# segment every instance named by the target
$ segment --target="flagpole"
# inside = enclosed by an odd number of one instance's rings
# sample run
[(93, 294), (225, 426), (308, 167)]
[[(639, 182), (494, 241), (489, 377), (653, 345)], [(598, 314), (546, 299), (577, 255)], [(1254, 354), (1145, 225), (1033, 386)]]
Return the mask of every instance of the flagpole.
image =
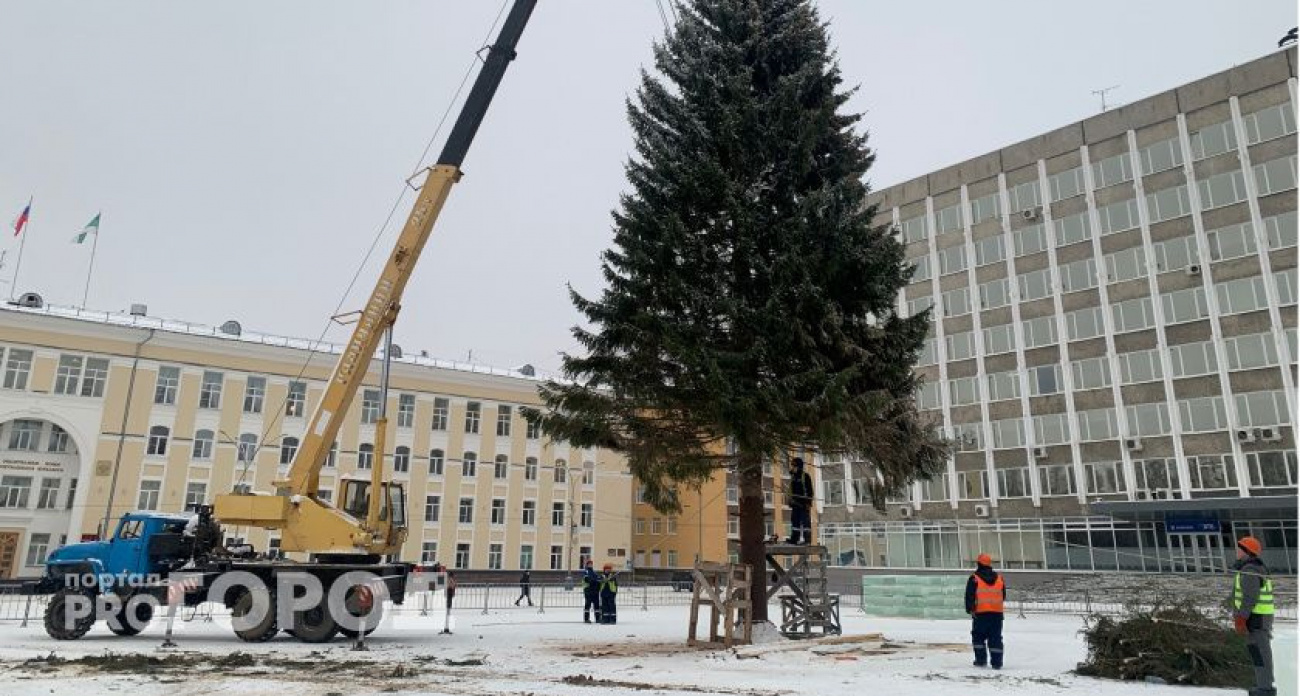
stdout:
[(29, 197), (29, 202), (26, 211), (28, 216), (19, 232), (21, 237), (18, 257), (16, 262), (14, 275), (12, 281), (11, 290), (9, 299), (14, 300), (18, 285), (18, 280), (22, 257), (26, 239), (29, 235), (30, 231), (30, 207), (33, 199)]
[[(97, 247), (98, 233), (97, 227), (94, 233), (94, 239), (92, 243), (92, 253), (88, 267), (85, 288), (83, 295), (82, 310), (85, 311), (88, 295), (88, 291)], [(96, 219), (98, 220), (100, 216), (97, 214)]]

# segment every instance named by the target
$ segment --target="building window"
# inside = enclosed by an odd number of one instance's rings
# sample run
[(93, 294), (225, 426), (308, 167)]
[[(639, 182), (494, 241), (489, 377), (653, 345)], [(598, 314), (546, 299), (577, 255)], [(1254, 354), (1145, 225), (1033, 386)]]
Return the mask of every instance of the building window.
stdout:
[(1147, 274), (1147, 268), (1144, 247), (1131, 247), (1131, 248), (1110, 254), (1104, 257), (1107, 277), (1107, 281), (1111, 283), (1121, 282), (1143, 277)]
[(37, 509), (55, 509), (58, 504), (58, 497), (61, 481), (58, 479), (43, 478), (41, 482), (41, 486), (38, 495)]
[(533, 566), (533, 545), (521, 545), (520, 550), (520, 559), (519, 564), (521, 570), (531, 570)]
[(522, 524), (525, 526), (536, 526), (536, 501), (524, 501), (522, 504)]
[(1300, 478), (1297, 474), (1297, 455), (1295, 450), (1282, 451), (1252, 452), (1246, 454), (1247, 466), (1251, 487), (1296, 487)]
[(332, 501), (332, 489), (328, 488), (319, 488), (317, 494), (318, 499), (327, 503)]
[(207, 484), (204, 482), (187, 482), (184, 510), (194, 510), (206, 502), (206, 494)]
[(936, 363), (937, 359), (936, 346), (936, 340), (933, 338), (927, 338), (922, 343), (917, 360), (917, 365), (920, 366), (932, 365)]
[(967, 268), (967, 262), (964, 245), (956, 245), (939, 250), (938, 252), (940, 275), (946, 275), (963, 271)]
[(979, 240), (975, 242), (975, 257), (977, 266), (982, 266), (1000, 262), (1005, 260), (1005, 242), (1003, 237), (1000, 233), (999, 235)]
[(525, 479), (529, 481), (536, 481), (538, 477), (538, 465), (536, 457), (527, 457), (525, 461)]
[(1055, 220), (1053, 224), (1055, 233), (1056, 246), (1061, 247), (1090, 239), (1090, 232), (1088, 219), (1086, 211)]
[(256, 455), (258, 448), (257, 435), (249, 433), (244, 433), (239, 436), (237, 447), (237, 458), (240, 463), (252, 463)]
[(426, 495), (424, 515), (424, 521), (428, 523), (435, 523), (439, 521), (440, 513), (441, 495)]
[[(945, 502), (949, 501), (948, 476), (947, 472), (928, 479), (924, 479), (920, 480), (922, 497), (921, 498), (923, 502)], [(840, 501), (838, 504), (843, 504), (842, 491), (842, 481), (835, 481), (841, 486)]]
[(1170, 430), (1170, 420), (1167, 406), (1165, 402), (1137, 404), (1126, 406), (1126, 417), (1130, 430), (1129, 435), (1134, 437), (1157, 436), (1168, 434)]
[(920, 409), (937, 409), (941, 407), (941, 395), (938, 383), (923, 383), (918, 389), (917, 394), (917, 404)]
[(566, 462), (562, 458), (555, 461), (554, 470), (554, 482), (558, 484), (567, 482), (567, 477)]
[(471, 545), (468, 543), (457, 544), (454, 562), (456, 569), (466, 569), (470, 566), (471, 552)]
[(168, 427), (158, 425), (150, 427), (147, 444), (146, 455), (162, 457), (166, 455), (170, 432)]
[(550, 570), (561, 570), (563, 567), (563, 547), (559, 545), (552, 545), (550, 548)]
[(1170, 364), (1171, 375), (1176, 378), (1202, 375), (1216, 372), (1218, 367), (1213, 344), (1209, 342), (1194, 343), (1174, 345), (1169, 347)]
[(1080, 441), (1086, 442), (1108, 440), (1116, 437), (1118, 433), (1116, 412), (1114, 408), (1097, 409), (1076, 411), (1076, 419)]
[(1148, 175), (1181, 166), (1183, 162), (1182, 150), (1176, 137), (1151, 144), (1139, 150), (1139, 158), (1141, 162), (1143, 175)]
[(371, 469), (373, 466), (375, 452), (373, 444), (368, 443), (364, 443), (358, 446), (357, 469)]
[(1228, 424), (1223, 398), (1217, 396), (1188, 399), (1180, 399), (1178, 403), (1181, 425), (1184, 433), (1210, 432), (1226, 429)]
[(258, 414), (262, 412), (266, 388), (266, 379), (262, 377), (249, 376), (247, 380), (243, 403), (243, 413)]
[(1018, 448), (1024, 446), (1024, 431), (1022, 418), (1015, 418), (990, 421), (994, 448), (999, 449)]
[(1039, 467), (1041, 494), (1045, 497), (1075, 496), (1076, 486), (1073, 465), (1065, 465), (1053, 465)]
[(1198, 188), (1200, 196), (1200, 203), (1203, 210), (1227, 206), (1246, 199), (1247, 195), (1243, 176), (1241, 170), (1236, 170), (1229, 172), (1221, 173), (1198, 181)]
[(440, 449), (432, 449), (429, 454), (428, 472), (430, 476), (441, 477), (444, 472), (444, 451)]
[(540, 439), (541, 429), (541, 422), (529, 421), (526, 424), (526, 439), (531, 440), (535, 440)]
[(195, 460), (210, 460), (212, 456), (214, 441), (214, 436), (211, 430), (202, 429), (195, 432), (193, 440), (191, 458)]
[(472, 401), (467, 403), (465, 417), (465, 433), (478, 434), (480, 431), (481, 407), (481, 403)]
[(1046, 250), (1047, 246), (1047, 235), (1044, 225), (1040, 223), (1019, 230), (1013, 233), (1013, 244), (1015, 255), (1020, 257)]
[(907, 301), (907, 316), (917, 316), (921, 314), (932, 307), (934, 303), (932, 298), (929, 294)]
[(1290, 423), (1284, 392), (1280, 390), (1274, 391), (1259, 391), (1234, 394), (1240, 426), (1270, 426)]
[(474, 478), (476, 474), (477, 456), (475, 452), (464, 452), (461, 460), (462, 471), (461, 473), (463, 478)]
[(957, 475), (958, 489), (958, 500), (983, 500), (988, 498), (987, 485), (987, 473), (983, 471), (958, 471)]
[(437, 559), (438, 544), (435, 540), (434, 542), (422, 542), (421, 551), (421, 564), (430, 565), (436, 563)]
[(305, 413), (306, 398), (307, 386), (305, 382), (291, 381), (288, 386), (285, 407), (285, 415), (288, 417), (303, 417)]
[(1147, 329), (1154, 326), (1153, 306), (1150, 297), (1142, 297), (1111, 304), (1114, 329), (1117, 334), (1127, 332)]
[(1140, 221), (1136, 199), (1129, 199), (1098, 208), (1099, 230), (1102, 235), (1107, 235), (1136, 228), (1140, 226)]
[(1018, 212), (1034, 208), (1042, 203), (1038, 181), (1034, 180), (1010, 187), (1008, 193), (1011, 212)]
[(1195, 490), (1218, 490), (1235, 489), (1237, 485), (1236, 471), (1231, 456), (1208, 456), (1188, 457), (1188, 464), (1190, 483), (1191, 488)]
[(291, 465), (300, 445), (298, 438), (286, 436), (281, 441), (279, 464), (283, 466)]
[(981, 308), (987, 310), (1009, 305), (1011, 301), (1010, 282), (1006, 277), (981, 284), (978, 287), (979, 299)]
[(1123, 493), (1128, 489), (1126, 488), (1122, 462), (1090, 462), (1084, 463), (1084, 467), (1088, 494), (1108, 494)]
[(75, 395), (77, 392), (84, 359), (80, 356), (62, 355), (59, 361), (53, 393), (67, 395)]
[(927, 238), (927, 226), (925, 216), (912, 217), (901, 222), (901, 230), (903, 242), (906, 244), (921, 241)]
[(199, 408), (208, 409), (219, 409), (221, 400), (222, 386), (224, 378), (223, 374), (219, 372), (209, 372), (204, 372), (200, 387), (199, 400)]
[(473, 516), (474, 502), (473, 498), (460, 498), (458, 512), (458, 522), (461, 524), (473, 524)]
[(667, 559), (667, 567), (672, 568), (678, 568), (678, 554), (676, 550), (669, 549), (666, 553)]
[(1074, 389), (1094, 389), (1111, 386), (1111, 378), (1108, 358), (1104, 357), (1085, 359), (1071, 362), (1071, 367)]
[(1026, 498), (1031, 496), (1031, 489), (1029, 485), (1029, 469), (1025, 467), (996, 469), (1000, 498)]
[(1259, 333), (1229, 337), (1225, 341), (1225, 349), (1229, 370), (1240, 370), (1274, 366), (1278, 364), (1277, 350), (1271, 333)]
[(945, 317), (951, 317), (969, 314), (971, 310), (969, 293), (968, 289), (963, 287), (942, 294), (941, 299)]
[(30, 491), (33, 483), (33, 478), (29, 476), (6, 476), (0, 477), (0, 508), (11, 508), (24, 509), (28, 507)]
[(1185, 236), (1154, 243), (1153, 248), (1157, 272), (1165, 272), (1179, 270), (1200, 262), (1198, 250), (1194, 236)]
[(1263, 278), (1259, 276), (1252, 276), (1222, 283), (1215, 285), (1215, 290), (1218, 300), (1220, 312), (1224, 314), (1233, 314), (1267, 308), (1267, 298)]
[(416, 404), (416, 399), (414, 394), (400, 394), (398, 403), (397, 426), (400, 428), (409, 428), (413, 426)]
[(557, 527), (564, 527), (565, 508), (565, 504), (562, 502), (553, 502), (551, 522), (552, 526)]
[(1026, 320), (1022, 322), (1022, 331), (1025, 338), (1025, 348), (1032, 348), (1056, 344), (1057, 340), (1055, 317), (1051, 316), (1045, 316)]
[(138, 499), (137, 509), (144, 511), (150, 511), (158, 509), (161, 486), (161, 481), (155, 480), (145, 480), (140, 482), (140, 489)]
[(988, 392), (990, 401), (1017, 399), (1020, 397), (1020, 374), (1016, 371), (1006, 371), (997, 373), (991, 373), (987, 375)]
[(494, 462), (494, 478), (500, 480), (506, 479), (508, 477), (509, 469), (509, 464), (507, 455), (496, 455)]
[(513, 417), (512, 407), (508, 405), (497, 405), (497, 411), (496, 434), (499, 437), (509, 437), (511, 433), (512, 415)]
[(361, 422), (364, 424), (371, 424), (376, 423), (379, 417), (380, 409), (380, 390), (363, 390), (363, 396), (361, 406)]
[(991, 355), (1012, 352), (1017, 348), (1013, 326), (1009, 324), (993, 325), (983, 330), (984, 338), (984, 348), (986, 355)]
[(949, 381), (949, 390), (952, 403), (953, 406), (959, 406), (978, 402), (980, 398), (978, 377), (971, 377), (955, 379)]
[(1243, 115), (1247, 143), (1251, 145), (1285, 136), (1296, 132), (1296, 125), (1295, 114), (1289, 103), (1285, 103), (1265, 108), (1255, 112)]
[(910, 282), (919, 282), (929, 280), (931, 275), (929, 256), (924, 255), (907, 260), (913, 263), (913, 272), (910, 278)]
[(1193, 159), (1199, 160), (1214, 156), (1237, 148), (1237, 142), (1232, 120), (1222, 122), (1204, 127), (1190, 134), (1190, 142)]
[(1187, 215), (1191, 212), (1190, 204), (1186, 184), (1147, 194), (1146, 201), (1149, 216), (1152, 224)]
[(1095, 162), (1091, 164), (1095, 188), (1105, 188), (1133, 179), (1133, 174), (1130, 159), (1127, 154), (1120, 154)]
[(324, 466), (326, 468), (332, 468), (336, 467), (337, 461), (338, 445), (337, 440), (331, 444)]
[(976, 225), (985, 220), (992, 219), (1000, 217), (999, 193), (994, 192), (981, 197), (970, 200), (971, 225)]
[(1164, 312), (1164, 320), (1166, 324), (1182, 323), (1202, 319), (1208, 315), (1208, 309), (1204, 288), (1200, 287), (1194, 287), (1161, 295), (1161, 301)]
[(947, 358), (950, 360), (960, 360), (974, 357), (975, 353), (974, 337), (973, 332), (965, 332), (949, 334), (946, 338), (947, 348)]
[(51, 534), (45, 533), (31, 533), (29, 539), (29, 544), (25, 561), (25, 565), (29, 567), (43, 566), (48, 555), (51, 537)]
[(594, 462), (589, 460), (583, 462), (583, 478), (582, 482), (584, 486), (591, 486), (595, 484), (596, 467)]
[(1054, 413), (1034, 416), (1035, 445), (1050, 445), (1068, 443), (1070, 436), (1067, 413)]
[(506, 503), (505, 499), (499, 498), (494, 498), (490, 504), (490, 524), (497, 526), (505, 525), (506, 520)]
[(1269, 217), (1263, 220), (1269, 248), (1274, 249), (1297, 247), (1297, 215), (1296, 210)]
[(160, 405), (174, 405), (179, 384), (180, 371), (178, 367), (161, 366), (158, 370), (154, 394), (154, 403)]
[(42, 428), (42, 421), (18, 419), (11, 422), (9, 434), (8, 449), (16, 451), (38, 451)]
[(47, 445), (46, 451), (50, 453), (69, 453), (71, 443), (69, 434), (59, 426), (55, 424), (51, 424), (51, 430)]
[(1095, 261), (1090, 257), (1082, 260), (1062, 265), (1059, 268), (1063, 293), (1076, 292), (1096, 287), (1098, 283)]
[(11, 348), (8, 352), (8, 357), (5, 364), (5, 371), (3, 385), (4, 389), (24, 390), (26, 389), (32, 363), (32, 351)]
[(646, 520), (643, 518), (636, 518), (634, 522), (634, 533), (637, 535), (644, 535), (646, 532)]
[(1296, 274), (1295, 269), (1289, 269), (1272, 273), (1279, 299), (1279, 305), (1286, 305), (1295, 304), (1296, 300), (1296, 285), (1295, 280)]
[(498, 543), (493, 543), (489, 545), (488, 566), (489, 570), (501, 570), (503, 558), (503, 545)]
[(939, 210), (935, 213), (938, 234), (942, 234), (960, 231), (963, 227), (961, 209), (959, 204), (955, 204)]
[(1082, 167), (1080, 166), (1049, 176), (1048, 180), (1052, 202), (1058, 201), (1080, 195), (1085, 191), (1085, 185)]
[(1104, 319), (1102, 307), (1085, 307), (1065, 314), (1068, 340), (1073, 341), (1089, 339), (1102, 335), (1104, 328)]
[(440, 397), (434, 398), (433, 414), (431, 430), (436, 431), (446, 431), (448, 427), (449, 413), (450, 410), (449, 399)]
[(585, 529), (589, 529), (593, 527), (594, 509), (593, 504), (589, 503), (582, 503), (580, 506), (580, 526)]
[(1051, 272), (1049, 268), (1020, 274), (1018, 280), (1021, 301), (1029, 301), (1044, 298), (1050, 296), (1052, 291)]
[(410, 469), (410, 458), (411, 460), (410, 448), (406, 446), (399, 446), (394, 449), (393, 466), (394, 473), (407, 473)]

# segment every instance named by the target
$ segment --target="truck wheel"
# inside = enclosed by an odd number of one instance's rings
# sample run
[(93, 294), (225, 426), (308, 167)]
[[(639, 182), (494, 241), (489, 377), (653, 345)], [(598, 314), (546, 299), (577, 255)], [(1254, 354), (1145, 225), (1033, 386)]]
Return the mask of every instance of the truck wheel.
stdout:
[(322, 602), (322, 604), (307, 610), (296, 612), (294, 618), (294, 624), (291, 633), (302, 642), (311, 643), (324, 643), (329, 641), (337, 635), (338, 625), (330, 614), (326, 603)]
[(110, 631), (119, 636), (135, 636), (153, 619), (154, 606), (149, 602), (138, 602), (133, 605), (128, 601), (126, 606), (109, 618), (107, 623)]
[[(359, 617), (365, 613), (363, 606), (369, 601), (359, 586), (349, 589), (344, 602), (345, 609), (352, 617)], [(374, 624), (366, 628), (365, 635), (369, 636), (377, 629), (382, 618), (382, 606), (376, 611), (371, 613), (368, 620)], [(359, 633), (356, 629), (347, 628), (340, 624), (338, 632), (350, 639), (355, 639)]]
[[(265, 616), (256, 624), (243, 629), (235, 629), (235, 633), (238, 638), (247, 642), (264, 642), (275, 636), (278, 629), (274, 594), (269, 594), (270, 602)], [(247, 615), (252, 611), (254, 604), (254, 597), (252, 592), (244, 591), (235, 602), (232, 608), (232, 617), (239, 618)]]
[[(56, 592), (49, 601), (44, 617), (44, 623), (47, 634), (57, 640), (75, 640), (85, 635), (95, 623), (94, 596), (86, 592), (65, 588)], [(91, 611), (85, 616), (69, 617), (69, 612), (73, 607), (69, 604), (80, 605), (81, 600), (76, 598), (85, 598), (91, 602)]]

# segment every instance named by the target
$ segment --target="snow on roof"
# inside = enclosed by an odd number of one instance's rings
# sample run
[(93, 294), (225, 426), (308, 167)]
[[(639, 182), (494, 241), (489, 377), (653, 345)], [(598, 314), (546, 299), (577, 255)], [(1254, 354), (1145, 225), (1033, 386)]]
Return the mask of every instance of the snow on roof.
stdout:
[[(331, 343), (249, 331), (241, 328), (238, 334), (227, 333), (216, 327), (184, 321), (116, 312), (107, 312), (47, 304), (39, 307), (27, 307), (9, 303), (0, 305), (1, 310), (17, 313), (42, 315), (115, 326), (148, 329), (230, 341), (250, 343), (330, 354), (341, 354), (345, 346)], [(531, 381), (545, 381), (559, 376), (535, 369), (533, 376), (522, 372), (523, 367), (510, 369), (423, 356), (404, 354), (391, 360), (396, 363), (506, 377)]]

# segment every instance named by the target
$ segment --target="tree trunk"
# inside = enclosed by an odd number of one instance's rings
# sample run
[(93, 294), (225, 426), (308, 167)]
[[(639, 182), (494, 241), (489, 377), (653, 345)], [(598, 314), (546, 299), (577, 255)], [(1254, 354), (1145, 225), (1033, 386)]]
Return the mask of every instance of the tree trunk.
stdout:
[(740, 562), (751, 567), (751, 596), (752, 618), (755, 623), (767, 620), (767, 572), (766, 567), (762, 463), (761, 455), (743, 452), (738, 453), (737, 472), (739, 499)]

